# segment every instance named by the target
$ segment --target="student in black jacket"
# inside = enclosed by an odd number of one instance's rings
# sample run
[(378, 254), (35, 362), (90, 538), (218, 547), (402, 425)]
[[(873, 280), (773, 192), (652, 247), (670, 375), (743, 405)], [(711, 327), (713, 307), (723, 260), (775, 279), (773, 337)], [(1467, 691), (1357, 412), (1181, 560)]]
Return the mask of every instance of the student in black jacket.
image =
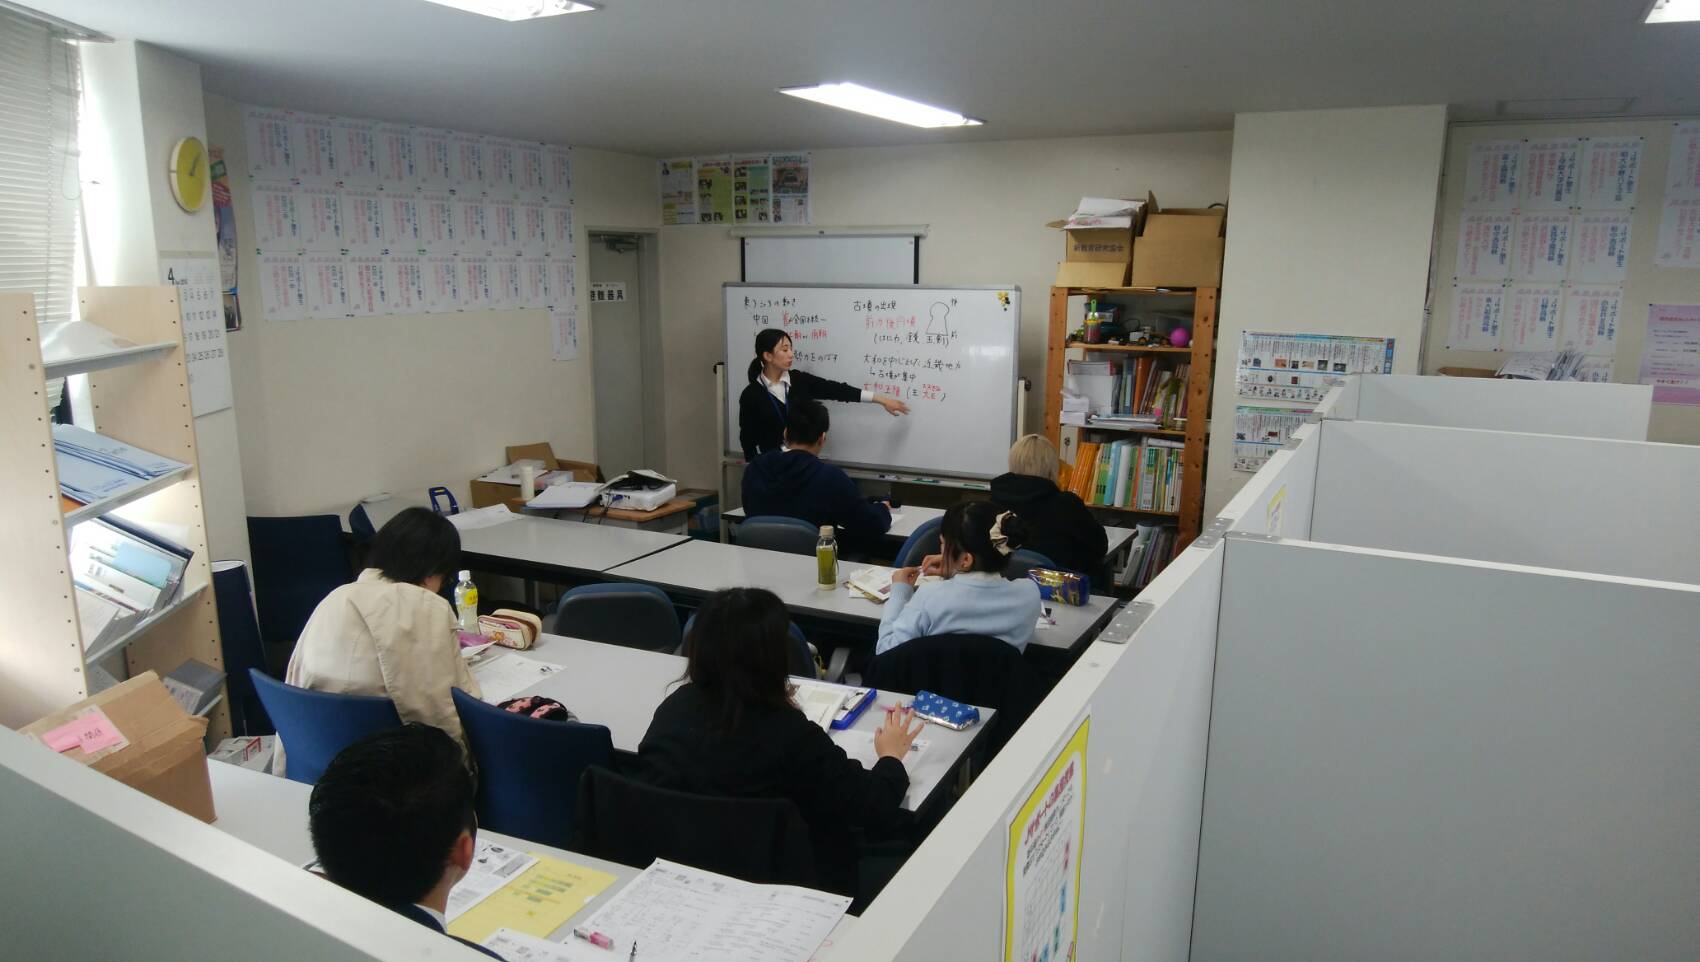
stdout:
[(905, 709), (891, 711), (873, 737), (877, 763), (869, 770), (854, 760), (796, 706), (788, 674), (789, 616), (778, 597), (762, 588), (734, 588), (707, 598), (686, 638), (687, 682), (664, 699), (639, 747), (638, 777), (660, 787), (702, 794), (747, 798), (784, 798), (795, 802), (815, 841), (815, 863), (824, 887), (854, 895), (857, 829), (886, 830), (900, 824), (909, 777), (901, 761), (923, 726)]
[(811, 398), (798, 398), (790, 403), (786, 433), (787, 449), (763, 453), (747, 466), (742, 481), (743, 507), (748, 515), (777, 515), (803, 519), (814, 525), (833, 525), (844, 548), (858, 552), (871, 550), (892, 524), (888, 505), (866, 499), (843, 470), (820, 460), (831, 420), (825, 406)]
[(789, 405), (803, 398), (828, 401), (876, 403), (893, 416), (909, 413), (909, 407), (900, 400), (793, 369), (794, 352), (790, 336), (782, 329), (768, 328), (758, 333), (755, 342), (755, 357), (749, 366), (748, 383), (739, 396), (739, 438), (746, 461), (753, 461), (758, 455), (781, 447)]
[(1107, 533), (1078, 496), (1057, 488), (1058, 455), (1051, 443), (1041, 435), (1031, 434), (1018, 439), (1009, 452), (1009, 472), (993, 479), (990, 487), (991, 499), (1000, 508), (1014, 512), (1023, 522), (1028, 535), (1022, 547), (1041, 553), (1063, 568), (1102, 579), (1107, 551)]

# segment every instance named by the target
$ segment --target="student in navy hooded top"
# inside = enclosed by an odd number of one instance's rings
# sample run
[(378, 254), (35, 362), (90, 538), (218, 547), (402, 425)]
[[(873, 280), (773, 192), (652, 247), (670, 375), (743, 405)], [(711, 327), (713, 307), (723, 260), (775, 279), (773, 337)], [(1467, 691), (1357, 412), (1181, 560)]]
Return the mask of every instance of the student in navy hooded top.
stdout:
[(887, 504), (866, 499), (843, 470), (819, 460), (831, 422), (826, 407), (816, 400), (799, 398), (790, 402), (786, 432), (787, 448), (762, 454), (747, 466), (742, 483), (743, 506), (748, 516), (777, 515), (803, 519), (815, 525), (833, 525), (845, 549), (866, 551), (890, 528), (891, 516)]

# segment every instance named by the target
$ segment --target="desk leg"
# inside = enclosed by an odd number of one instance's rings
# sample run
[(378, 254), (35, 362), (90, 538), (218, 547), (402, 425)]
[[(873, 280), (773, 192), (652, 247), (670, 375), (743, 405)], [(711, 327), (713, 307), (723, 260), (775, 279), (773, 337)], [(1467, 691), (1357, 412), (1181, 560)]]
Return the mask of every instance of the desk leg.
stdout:
[(529, 577), (524, 579), (524, 591), (526, 604), (532, 610), (541, 612), (538, 581)]

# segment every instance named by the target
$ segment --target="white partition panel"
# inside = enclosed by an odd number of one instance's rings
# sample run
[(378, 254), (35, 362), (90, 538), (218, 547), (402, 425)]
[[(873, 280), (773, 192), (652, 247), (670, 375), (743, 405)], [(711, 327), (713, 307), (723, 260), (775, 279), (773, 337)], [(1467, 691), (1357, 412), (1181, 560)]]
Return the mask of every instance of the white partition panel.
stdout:
[(1700, 944), (1700, 630), (1700, 587), (1227, 536), (1192, 959), (1204, 962), (1243, 960), (1687, 960)]
[(1321, 442), (1319, 425), (1307, 424), (1294, 431), (1287, 447), (1273, 455), (1223, 508), (1218, 517), (1230, 520), (1232, 531), (1290, 537), (1309, 538), (1311, 529), (1317, 469)]
[(1638, 384), (1594, 383), (1403, 375), (1355, 376), (1361, 385), (1353, 419), (1642, 441), (1647, 439), (1652, 400), (1652, 386)]
[(1367, 422), (1324, 421), (1310, 540), (1700, 584), (1700, 446), (1580, 438)]
[(1087, 710), (1091, 718), (1086, 786), (1086, 840), (1082, 862), (1078, 959), (1184, 962), (1188, 955), (1222, 547), (1186, 549), (1140, 596), (1156, 607), (1128, 644), (1094, 643), (834, 949), (834, 959), (879, 960), (1001, 959), (1008, 822)]
[(127, 962), (238, 959), (248, 962), (362, 962), (379, 959), (475, 962), (484, 956), (50, 751), (14, 732), (0, 727), (0, 837), (6, 840), (6, 871), (0, 873), (0, 958), (26, 960), (123, 960)]

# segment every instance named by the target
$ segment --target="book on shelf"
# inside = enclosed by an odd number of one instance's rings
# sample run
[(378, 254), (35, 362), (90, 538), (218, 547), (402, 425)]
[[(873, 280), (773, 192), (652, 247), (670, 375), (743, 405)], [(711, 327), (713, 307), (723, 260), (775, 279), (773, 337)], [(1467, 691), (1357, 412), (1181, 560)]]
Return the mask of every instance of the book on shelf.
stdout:
[(1116, 582), (1117, 586), (1141, 590), (1166, 567), (1174, 548), (1177, 528), (1167, 525), (1141, 524), (1136, 527), (1136, 533), (1130, 548), (1128, 561), (1125, 567), (1117, 573)]
[(1104, 443), (1084, 442), (1078, 446), (1075, 460), (1059, 478), (1059, 486), (1077, 495), (1088, 505), (1171, 513), (1179, 512), (1185, 442), (1169, 438), (1146, 437)]
[(1089, 421), (1101, 422), (1109, 426), (1157, 426), (1186, 415), (1187, 399), (1185, 385), (1190, 372), (1190, 361), (1143, 354), (1139, 357), (1099, 361), (1069, 360), (1065, 376), (1065, 393), (1089, 398)]

